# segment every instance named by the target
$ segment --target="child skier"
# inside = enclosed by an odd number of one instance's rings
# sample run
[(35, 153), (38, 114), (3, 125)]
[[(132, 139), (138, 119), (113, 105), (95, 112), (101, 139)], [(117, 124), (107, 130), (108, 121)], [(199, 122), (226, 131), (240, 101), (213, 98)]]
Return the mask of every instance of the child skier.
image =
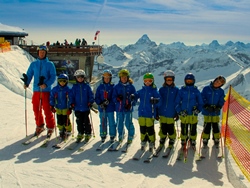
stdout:
[(136, 92), (135, 97), (136, 99), (140, 99), (140, 105), (139, 103), (138, 113), (139, 119), (138, 119), (140, 127), (140, 129), (141, 149), (145, 148), (147, 142), (149, 142), (149, 150), (152, 151), (155, 145), (155, 132), (154, 125), (156, 105), (160, 100), (160, 95), (155, 84), (154, 83), (154, 77), (152, 73), (146, 73), (143, 77), (144, 86), (139, 90)]
[[(196, 145), (197, 131), (198, 115), (202, 109), (203, 103), (200, 91), (198, 89), (194, 84), (195, 84), (195, 77), (192, 73), (188, 73), (184, 78), (185, 86), (182, 86), (178, 93), (178, 94), (176, 98), (176, 110), (179, 115), (181, 122), (181, 143), (183, 147), (185, 147), (188, 140), (189, 140), (193, 148)], [(189, 133), (188, 130), (188, 126), (189, 128)]]
[(116, 115), (116, 119), (118, 131), (118, 136), (119, 142), (122, 142), (124, 138), (124, 122), (125, 120), (125, 125), (128, 131), (128, 136), (127, 143), (131, 143), (133, 139), (135, 132), (134, 126), (132, 120), (132, 112), (133, 110), (132, 105), (136, 104), (131, 102), (133, 102), (133, 97), (131, 99), (131, 95), (134, 96), (134, 95), (136, 91), (134, 86), (133, 85), (133, 81), (130, 77), (130, 72), (126, 69), (121, 69), (118, 74), (120, 79), (119, 83), (115, 85), (113, 90), (112, 99), (115, 104)]
[(111, 82), (112, 78), (112, 72), (109, 70), (104, 70), (102, 77), (102, 82), (97, 88), (95, 95), (95, 101), (98, 106), (100, 121), (100, 135), (102, 142), (104, 142), (106, 138), (107, 134), (107, 119), (109, 123), (109, 128), (110, 142), (114, 142), (114, 140), (116, 136), (116, 126), (114, 117), (115, 105), (113, 101), (112, 100), (112, 96), (114, 84)]
[(71, 108), (74, 109), (76, 118), (77, 127), (78, 133), (76, 142), (80, 142), (84, 137), (85, 134), (85, 142), (88, 142), (91, 137), (92, 128), (91, 127), (89, 116), (91, 107), (94, 102), (94, 95), (91, 88), (87, 82), (85, 81), (86, 77), (84, 70), (80, 69), (79, 69), (75, 71), (74, 76), (76, 80), (76, 84), (74, 84), (71, 90), (71, 96), (70, 100)]
[(180, 89), (175, 86), (174, 79), (175, 81), (175, 75), (173, 71), (169, 70), (168, 70), (164, 72), (164, 81), (163, 85), (159, 90), (159, 91), (161, 98), (161, 102), (158, 107), (157, 110), (159, 116), (160, 124), (160, 129), (159, 133), (160, 139), (160, 147), (164, 147), (163, 146), (168, 135), (169, 139), (169, 148), (172, 148), (175, 142), (176, 136), (176, 130), (174, 125), (176, 120), (178, 119), (178, 116), (174, 106), (176, 106), (175, 101), (179, 90)]
[(220, 111), (225, 102), (224, 98), (225, 96), (224, 91), (221, 87), (226, 83), (226, 79), (222, 76), (218, 76), (209, 85), (204, 87), (201, 93), (203, 99), (204, 105), (202, 111), (202, 113), (204, 117), (204, 129), (202, 135), (203, 142), (203, 146), (206, 147), (210, 138), (211, 127), (212, 128), (214, 144), (218, 147), (219, 143), (220, 135), (219, 122), (220, 118), (219, 115), (220, 115)]
[(71, 125), (69, 115), (71, 114), (71, 110), (69, 107), (69, 97), (70, 89), (67, 85), (69, 80), (67, 75), (65, 74), (60, 74), (57, 79), (58, 83), (51, 91), (50, 94), (50, 108), (53, 113), (57, 112), (56, 113), (57, 121), (57, 126), (59, 130), (60, 138), (63, 140), (67, 139), (67, 138), (71, 133), (72, 128)]

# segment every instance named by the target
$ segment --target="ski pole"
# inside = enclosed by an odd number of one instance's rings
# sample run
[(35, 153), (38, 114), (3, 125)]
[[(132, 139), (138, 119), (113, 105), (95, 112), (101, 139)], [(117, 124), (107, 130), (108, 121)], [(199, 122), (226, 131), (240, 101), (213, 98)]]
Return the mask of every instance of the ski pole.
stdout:
[[(27, 132), (28, 132), (27, 128), (28, 130), (27, 119), (27, 90), (25, 87), (25, 125), (26, 136), (27, 138), (28, 134)], [(27, 75), (24, 73), (23, 74), (23, 78), (20, 78), (24, 83), (25, 86), (27, 86), (26, 83), (28, 79)]]
[(91, 111), (90, 109), (90, 116), (91, 126), (93, 134), (93, 137), (95, 137), (95, 134), (93, 124)]

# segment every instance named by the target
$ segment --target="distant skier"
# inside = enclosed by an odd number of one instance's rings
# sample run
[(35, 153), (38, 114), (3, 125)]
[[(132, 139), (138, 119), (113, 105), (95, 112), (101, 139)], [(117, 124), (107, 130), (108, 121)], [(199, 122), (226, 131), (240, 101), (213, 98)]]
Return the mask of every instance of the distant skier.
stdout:
[(92, 130), (89, 117), (90, 112), (90, 108), (91, 108), (94, 102), (94, 95), (91, 88), (89, 84), (85, 81), (86, 77), (85, 71), (81, 69), (79, 69), (75, 71), (74, 76), (76, 80), (76, 84), (74, 84), (71, 90), (70, 100), (71, 108), (74, 109), (76, 118), (77, 127), (78, 133), (76, 142), (80, 142), (84, 137), (85, 135), (85, 139), (86, 143), (91, 137), (91, 134)]
[(181, 87), (181, 88), (178, 93), (176, 100), (176, 110), (179, 115), (181, 122), (181, 143), (184, 148), (189, 140), (191, 142), (190, 143), (194, 148), (196, 145), (197, 131), (198, 115), (202, 109), (203, 103), (200, 91), (198, 89), (194, 84), (195, 84), (195, 77), (192, 73), (188, 73), (185, 77), (184, 79), (185, 85)]
[(56, 111), (57, 121), (57, 125), (61, 139), (63, 140), (65, 139), (71, 134), (72, 128), (69, 116), (70, 115), (72, 110), (70, 107), (69, 101), (70, 89), (67, 85), (69, 80), (67, 75), (65, 74), (60, 74), (57, 80), (58, 84), (51, 90), (50, 95), (50, 107), (52, 112), (55, 113)]
[(114, 86), (113, 95), (112, 94), (112, 99), (115, 104), (116, 108), (116, 119), (119, 137), (119, 141), (122, 142), (124, 138), (124, 132), (125, 134), (124, 127), (124, 122), (128, 132), (128, 137), (127, 142), (130, 143), (132, 142), (135, 132), (134, 123), (133, 125), (132, 118), (132, 112), (133, 110), (132, 105), (136, 105), (131, 101), (131, 97), (132, 93), (134, 95), (136, 91), (136, 90), (133, 84), (133, 80), (130, 78), (130, 74), (128, 70), (126, 69), (121, 69), (118, 74), (120, 79), (119, 83)]
[(44, 130), (44, 117), (42, 112), (42, 108), (43, 109), (45, 116), (45, 120), (48, 131), (47, 132), (47, 136), (50, 137), (53, 132), (55, 125), (55, 121), (52, 113), (50, 109), (50, 105), (49, 102), (51, 87), (54, 82), (56, 78), (56, 70), (54, 64), (48, 60), (47, 56), (47, 52), (48, 50), (46, 46), (39, 46), (37, 51), (38, 55), (38, 59), (31, 63), (28, 69), (26, 74), (27, 76), (27, 80), (24, 84), (24, 88), (26, 89), (29, 85), (33, 77), (34, 77), (33, 88), (33, 93), (32, 100), (33, 108), (36, 124), (36, 129), (34, 134), (37, 136)]
[[(110, 142), (114, 142), (117, 133), (115, 120), (114, 116), (115, 106), (114, 102), (112, 100), (112, 96), (114, 85), (111, 81), (112, 79), (112, 72), (109, 70), (104, 70), (102, 76), (102, 82), (97, 88), (95, 95), (95, 101), (97, 105), (99, 105), (98, 109), (100, 113), (99, 112), (100, 122), (100, 135), (102, 142), (104, 142), (106, 138), (108, 131), (110, 136)], [(109, 131), (107, 129), (107, 127), (109, 127)]]
[(159, 133), (160, 139), (160, 146), (163, 146), (167, 137), (169, 138), (169, 146), (167, 147), (173, 147), (176, 137), (175, 121), (178, 120), (178, 115), (175, 109), (176, 105), (175, 101), (179, 90), (180, 89), (175, 86), (174, 79), (175, 81), (175, 75), (173, 71), (169, 70), (168, 70), (164, 72), (164, 81), (163, 85), (159, 90), (159, 91), (161, 98), (161, 102), (157, 109), (159, 117), (158, 117), (160, 121), (160, 129)]
[(149, 150), (151, 151), (154, 149), (155, 145), (155, 133), (154, 122), (156, 114), (156, 107), (160, 100), (160, 95), (155, 84), (154, 83), (154, 77), (152, 73), (146, 73), (143, 77), (143, 84), (144, 82), (142, 89), (138, 90), (135, 95), (135, 100), (139, 99), (140, 101), (139, 107), (138, 110), (138, 114), (139, 118), (138, 119), (140, 127), (141, 148), (144, 149), (148, 141), (149, 143)]
[(218, 76), (209, 85), (204, 87), (201, 93), (203, 99), (204, 105), (202, 111), (202, 113), (204, 117), (204, 129), (202, 134), (203, 144), (206, 147), (210, 138), (211, 127), (212, 128), (214, 144), (217, 146), (219, 145), (220, 136), (220, 132), (219, 125), (220, 117), (219, 117), (221, 109), (224, 104), (225, 100), (224, 99), (225, 96), (224, 91), (221, 87), (226, 83), (226, 79), (222, 76)]

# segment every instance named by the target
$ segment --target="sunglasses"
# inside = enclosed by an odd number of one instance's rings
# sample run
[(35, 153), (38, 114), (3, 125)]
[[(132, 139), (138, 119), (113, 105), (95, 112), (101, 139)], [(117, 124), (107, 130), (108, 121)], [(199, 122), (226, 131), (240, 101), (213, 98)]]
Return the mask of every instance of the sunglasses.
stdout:
[(59, 79), (58, 82), (61, 83), (61, 82), (66, 83), (67, 81), (63, 79)]
[(76, 76), (76, 78), (84, 78), (84, 76)]

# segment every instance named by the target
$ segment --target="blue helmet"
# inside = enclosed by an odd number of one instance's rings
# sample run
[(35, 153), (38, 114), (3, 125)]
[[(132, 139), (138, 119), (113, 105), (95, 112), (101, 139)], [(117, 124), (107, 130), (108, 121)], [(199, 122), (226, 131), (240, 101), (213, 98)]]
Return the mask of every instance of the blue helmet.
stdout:
[(58, 77), (58, 79), (64, 79), (68, 81), (69, 79), (67, 75), (65, 74), (60, 74)]
[(112, 77), (112, 72), (111, 71), (107, 69), (108, 70), (104, 70), (102, 76), (106, 75), (110, 75), (108, 76)]
[[(194, 85), (195, 82), (195, 76), (192, 73), (189, 73), (185, 77), (184, 81), (186, 85), (186, 80), (193, 80), (193, 83), (191, 85)], [(190, 84), (189, 84), (190, 85)]]

